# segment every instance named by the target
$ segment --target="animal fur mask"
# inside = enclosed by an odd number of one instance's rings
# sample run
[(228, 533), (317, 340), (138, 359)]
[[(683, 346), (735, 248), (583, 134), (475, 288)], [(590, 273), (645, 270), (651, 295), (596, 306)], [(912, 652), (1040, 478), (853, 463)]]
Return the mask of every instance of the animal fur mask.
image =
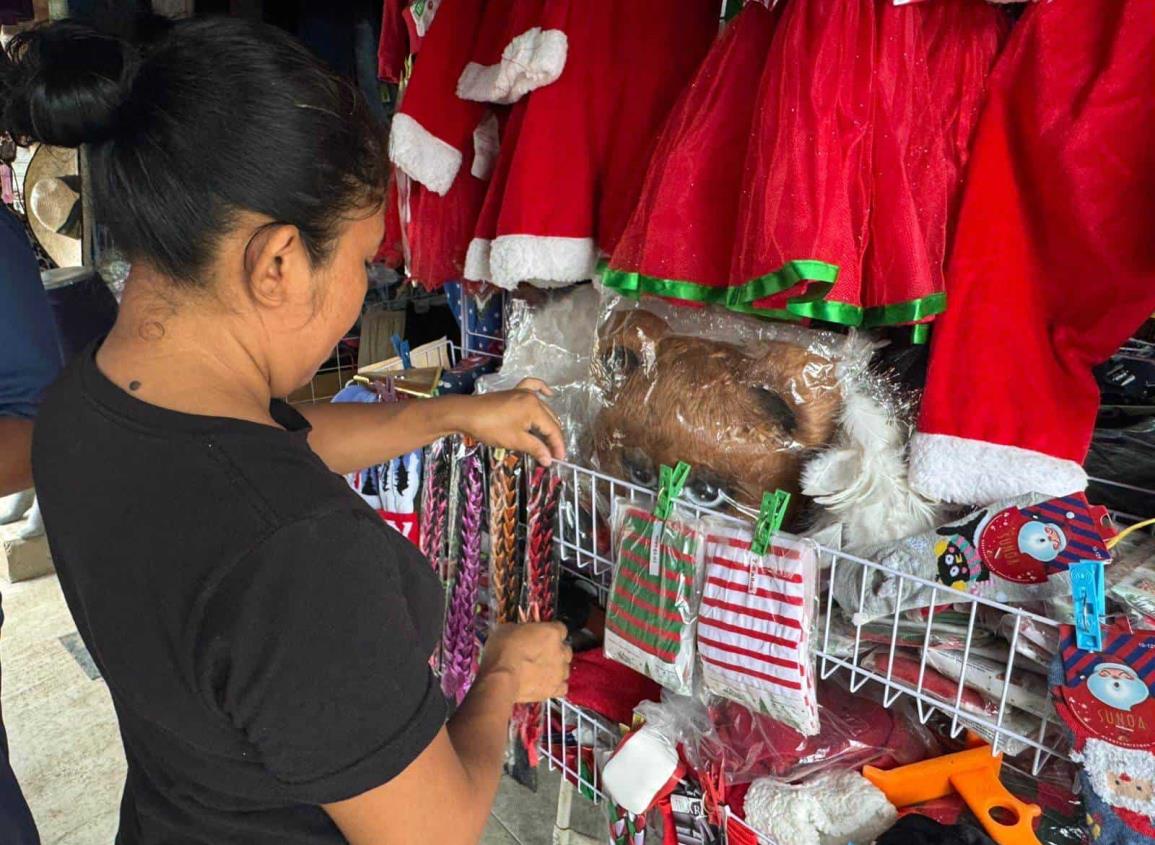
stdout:
[(685, 461), (693, 467), (684, 495), (692, 504), (733, 510), (733, 502), (756, 511), (764, 491), (783, 489), (797, 494), (804, 461), (834, 438), (842, 402), (834, 360), (797, 343), (775, 339), (736, 343), (675, 333), (657, 314), (641, 309), (614, 313), (602, 329), (592, 370), (605, 401), (593, 425), (594, 450), (601, 470), (644, 487), (656, 487), (659, 467)]

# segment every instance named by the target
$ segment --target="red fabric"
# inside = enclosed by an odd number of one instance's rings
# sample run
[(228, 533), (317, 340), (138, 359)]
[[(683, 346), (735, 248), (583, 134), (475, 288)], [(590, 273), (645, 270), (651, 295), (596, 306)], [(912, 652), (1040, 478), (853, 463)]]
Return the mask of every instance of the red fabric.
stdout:
[(419, 548), (419, 521), (416, 513), (398, 513), (378, 509), (377, 513), (382, 518), (384, 522), (412, 543)]
[[(813, 259), (838, 266), (838, 277), (825, 300), (867, 308), (901, 303), (942, 292), (948, 214), (958, 188), (973, 114), (1004, 29), (1002, 12), (972, 0), (948, 0), (899, 6), (889, 2), (847, 3), (840, 0), (798, 0), (786, 6), (766, 62), (752, 132), (761, 141), (749, 148), (744, 179), (749, 188), (743, 198), (732, 277), (737, 285), (775, 271), (791, 261)], [(756, 308), (776, 309), (786, 304), (786, 293), (757, 301)], [(864, 322), (894, 322), (878, 314), (865, 314)], [(788, 293), (795, 297), (804, 293), (804, 284)]]
[(471, 175), (469, 170), (473, 157), (471, 149), (466, 151), (461, 171), (447, 194), (443, 197), (415, 182), (411, 182), (409, 198), (409, 222), (407, 228), (409, 251), (408, 272), (413, 281), (428, 290), (438, 289), (447, 282), (461, 279), (464, 271), (465, 255), (485, 194), (487, 183)]
[[(905, 683), (914, 689), (919, 689), (945, 702), (954, 703), (958, 689), (958, 682), (949, 678), (927, 665), (923, 671), (921, 688), (919, 684), (920, 668), (920, 660), (907, 651), (900, 649), (895, 652), (892, 666), (888, 652), (883, 651), (875, 652), (871, 659), (874, 671), (885, 675), (890, 670), (894, 679)], [(977, 714), (992, 715), (992, 704), (977, 691), (969, 687), (964, 687), (959, 707)]]
[[(1100, 395), (1090, 368), (1108, 357), (1155, 309), (1155, 143), (1155, 99), (1150, 92), (1155, 73), (1155, 18), (1150, 0), (1121, 0), (1108, 4), (1055, 0), (1031, 5), (1015, 29), (991, 79), (989, 97), (980, 118), (947, 277), (950, 308), (935, 332), (918, 430), (1022, 448), (1079, 463), (1086, 457)], [(1016, 471), (1013, 461), (1007, 461), (1007, 475)]]
[(383, 0), (381, 28), (378, 49), (378, 76), (381, 80), (393, 83), (399, 83), (403, 74), (405, 62), (410, 53), (409, 29), (405, 21), (404, 12), (406, 0)]
[(572, 704), (594, 711), (615, 722), (626, 725), (632, 724), (634, 708), (642, 701), (660, 701), (661, 689), (659, 685), (647, 677), (621, 664), (607, 658), (599, 648), (576, 653), (573, 658), (567, 698)]
[[(397, 113), (407, 115), (438, 139), (464, 154), (472, 147), (473, 132), (485, 114), (486, 106), (455, 97), (457, 81), (471, 53), (484, 12), (485, 0), (444, 0), (422, 43), (420, 55), (415, 59), (413, 71)], [(468, 172), (468, 166), (464, 161), (458, 175)]]
[[(540, 27), (564, 31), (568, 40), (567, 60), (560, 78), (517, 102), (506, 131), (476, 236), (487, 241), (506, 234), (593, 240), (602, 251), (612, 252), (637, 199), (646, 164), (665, 117), (706, 53), (718, 29), (716, 0), (681, 0), (674, 15), (667, 0), (634, 0), (626, 4), (609, 0), (545, 0)], [(527, 268), (522, 278), (555, 279), (554, 270), (547, 262)]]
[(383, 204), (384, 226), (383, 238), (374, 260), (392, 268), (397, 269), (404, 263), (403, 250), (403, 236), (401, 219), (397, 196), (396, 173), (390, 175)]
[(726, 287), (729, 281), (739, 201), (743, 187), (743, 161), (750, 135), (755, 102), (751, 83), (760, 75), (782, 4), (770, 11), (757, 2), (747, 4), (716, 42), (671, 115), (654, 152), (638, 202), (610, 262), (612, 268), (664, 279), (692, 281), (712, 287)]

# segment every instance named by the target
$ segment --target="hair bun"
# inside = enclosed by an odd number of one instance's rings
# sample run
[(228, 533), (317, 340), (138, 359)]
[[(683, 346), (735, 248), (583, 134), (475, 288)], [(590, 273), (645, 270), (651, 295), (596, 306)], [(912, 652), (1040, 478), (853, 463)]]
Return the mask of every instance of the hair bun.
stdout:
[(78, 23), (63, 21), (34, 29), (16, 36), (8, 46), (0, 74), (0, 129), (55, 146), (76, 147), (83, 143), (104, 141), (116, 134), (118, 118), (138, 63), (136, 51), (126, 42)]

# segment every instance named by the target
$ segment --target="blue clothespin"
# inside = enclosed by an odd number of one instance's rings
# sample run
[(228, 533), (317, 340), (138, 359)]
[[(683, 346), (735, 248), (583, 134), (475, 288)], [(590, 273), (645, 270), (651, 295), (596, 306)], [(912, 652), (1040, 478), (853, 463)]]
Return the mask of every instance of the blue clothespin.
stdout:
[(1105, 589), (1105, 570), (1103, 561), (1082, 560), (1071, 564), (1068, 569), (1070, 574), (1074, 607), (1074, 618), (1077, 647), (1083, 650), (1097, 652), (1103, 649), (1102, 630), (1102, 619), (1106, 614)]
[(402, 340), (399, 335), (395, 334), (391, 336), (391, 341), (395, 351), (402, 361), (403, 368), (408, 369), (412, 369), (412, 364), (410, 354), (410, 346), (408, 341)]
[(777, 490), (772, 493), (764, 492), (762, 500), (759, 515), (755, 524), (754, 534), (751, 549), (754, 554), (760, 556), (765, 554), (773, 538), (779, 531), (785, 518), (791, 497), (790, 493), (781, 490)]

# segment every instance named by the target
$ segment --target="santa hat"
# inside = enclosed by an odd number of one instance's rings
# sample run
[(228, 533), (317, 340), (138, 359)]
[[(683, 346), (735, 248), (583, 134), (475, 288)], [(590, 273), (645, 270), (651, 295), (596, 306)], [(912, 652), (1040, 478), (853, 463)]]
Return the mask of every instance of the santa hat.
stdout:
[(1060, 496), (1086, 488), (1084, 461), (1095, 423), (1100, 394), (1090, 368), (1107, 358), (1155, 309), (1155, 262), (1150, 221), (1155, 218), (1155, 101), (1149, 94), (1155, 71), (1155, 32), (1145, 0), (1123, 0), (1106, 11), (1096, 3), (1060, 2), (1031, 5), (1014, 31), (991, 78), (988, 99), (978, 125), (947, 276), (948, 312), (936, 323), (918, 431), (911, 444), (911, 486), (936, 499), (962, 504), (983, 504), (1032, 492)]

